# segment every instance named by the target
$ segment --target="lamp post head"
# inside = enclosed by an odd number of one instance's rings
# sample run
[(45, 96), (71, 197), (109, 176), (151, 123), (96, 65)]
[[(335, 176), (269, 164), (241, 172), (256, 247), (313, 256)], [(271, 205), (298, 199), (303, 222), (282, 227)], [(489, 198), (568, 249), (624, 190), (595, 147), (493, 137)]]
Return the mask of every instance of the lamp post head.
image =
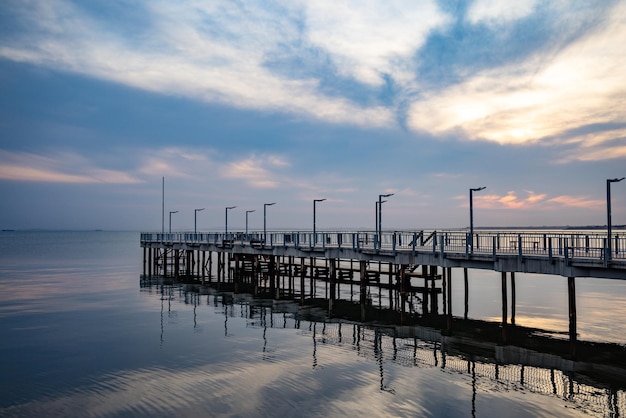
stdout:
[(170, 211), (169, 213), (171, 214), (178, 213), (178, 209), (177, 211)]
[(322, 202), (328, 200), (325, 198), (321, 198), (323, 199), (314, 199), (314, 202)]
[(236, 206), (232, 206), (230, 207), (226, 207), (226, 210), (232, 209), (236, 208)]
[(265, 202), (264, 207), (274, 205), (277, 203), (275, 202), (271, 203), (266, 203)]
[(246, 210), (246, 213), (250, 213), (255, 212), (255, 210)]
[(393, 196), (394, 194), (395, 193), (392, 193), (388, 194), (383, 194), (379, 195), (379, 199), (381, 198)]
[(625, 179), (625, 177), (620, 178), (608, 179), (607, 180), (607, 181), (612, 183), (613, 182), (619, 182)]
[(474, 188), (470, 188), (470, 191), (480, 191), (486, 189), (486, 187), (484, 186), (482, 187)]

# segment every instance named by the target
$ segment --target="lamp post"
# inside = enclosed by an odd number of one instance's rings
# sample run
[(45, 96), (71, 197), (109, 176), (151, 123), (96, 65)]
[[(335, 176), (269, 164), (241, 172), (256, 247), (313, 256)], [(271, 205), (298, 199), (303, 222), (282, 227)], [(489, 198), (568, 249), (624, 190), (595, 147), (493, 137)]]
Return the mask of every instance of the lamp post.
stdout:
[[(375, 201), (375, 230), (377, 234), (378, 232), (378, 227), (379, 209), (379, 202), (377, 201)], [(384, 200), (380, 202), (380, 204), (388, 202), (386, 201), (388, 200)]]
[(611, 207), (611, 196), (610, 187), (611, 183), (619, 182), (625, 179), (623, 176), (622, 178), (606, 179), (606, 187), (607, 209), (607, 249), (606, 260), (612, 260), (612, 230)]
[(383, 194), (379, 195), (378, 204), (378, 227), (377, 231), (379, 238), (379, 243), (380, 243), (382, 231), (382, 202), (383, 204), (382, 198), (387, 197), (393, 196), (395, 194), (392, 193), (388, 194)]
[(236, 208), (236, 206), (232, 206), (230, 207), (225, 207), (225, 235), (229, 234), (228, 233), (228, 210), (230, 210)]
[(263, 238), (265, 244), (266, 238), (266, 210), (267, 206), (275, 205), (277, 203), (275, 202), (271, 203), (265, 203), (264, 206), (264, 212), (263, 229), (264, 233)]
[(248, 214), (256, 211), (254, 210), (246, 210), (246, 237), (248, 234)]
[(172, 214), (177, 213), (179, 212), (177, 211), (170, 211), (169, 214), (169, 232), (171, 235), (171, 224)]
[(206, 208), (201, 208), (197, 209), (194, 209), (194, 234), (198, 233), (197, 232), (197, 212), (204, 210)]
[(470, 188), (469, 191), (470, 214), (470, 245), (471, 251), (473, 254), (473, 237), (474, 233), (473, 218), (473, 192), (483, 190), (487, 188), (483, 186), (483, 187), (474, 188)]
[(324, 199), (314, 199), (313, 202), (313, 230), (314, 242), (314, 246), (315, 246), (317, 241), (316, 232), (316, 203), (318, 202), (322, 202), (326, 200), (326, 198), (322, 198)]

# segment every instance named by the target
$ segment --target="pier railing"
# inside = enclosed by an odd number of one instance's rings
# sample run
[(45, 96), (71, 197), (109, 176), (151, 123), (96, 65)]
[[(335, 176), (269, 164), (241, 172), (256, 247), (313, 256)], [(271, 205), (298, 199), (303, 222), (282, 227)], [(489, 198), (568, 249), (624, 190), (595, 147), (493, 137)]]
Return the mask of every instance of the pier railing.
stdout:
[(490, 230), (480, 231), (472, 235), (464, 230), (421, 230), (417, 231), (386, 231), (379, 235), (373, 231), (330, 231), (313, 233), (309, 231), (281, 231), (242, 233), (196, 233), (186, 232), (164, 233), (141, 233), (141, 243), (158, 243), (167, 245), (179, 243), (189, 245), (215, 244), (221, 246), (241, 245), (259, 248), (292, 247), (299, 249), (324, 250), (331, 248), (348, 248), (357, 251), (399, 252), (420, 252), (431, 251), (435, 254), (478, 255), (516, 255), (521, 258), (527, 256), (543, 256), (549, 258), (581, 259), (602, 261), (606, 264), (613, 260), (626, 260), (626, 232), (619, 232), (612, 235), (610, 247), (607, 236), (599, 232), (579, 231), (494, 231)]

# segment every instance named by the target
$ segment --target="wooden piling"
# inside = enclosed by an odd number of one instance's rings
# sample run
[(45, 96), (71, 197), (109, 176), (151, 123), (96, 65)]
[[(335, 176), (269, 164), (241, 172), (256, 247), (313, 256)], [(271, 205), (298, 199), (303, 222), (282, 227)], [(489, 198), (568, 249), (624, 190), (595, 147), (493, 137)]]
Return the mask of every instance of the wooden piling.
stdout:
[(508, 306), (507, 297), (507, 279), (506, 281), (507, 276), (506, 272), (501, 272), (501, 280), (502, 302), (502, 324), (501, 322), (502, 330), (502, 338), (505, 344), (507, 340), (506, 336), (507, 316), (507, 304)]
[(167, 277), (167, 263), (168, 265), (167, 249), (164, 249), (163, 252), (163, 277)]
[(304, 257), (300, 257), (300, 285), (301, 303), (303, 303), (305, 298), (305, 270), (306, 268), (305, 263), (305, 259)]
[(329, 304), (329, 314), (332, 315), (333, 310), (336, 297), (336, 282), (337, 276), (336, 269), (337, 259), (329, 259), (329, 278), (330, 292), (330, 296), (328, 300)]
[(360, 267), (360, 297), (361, 317), (361, 321), (366, 321), (367, 303), (367, 262), (363, 260), (359, 261)]
[(575, 358), (576, 356), (577, 328), (576, 299), (575, 282), (575, 277), (568, 277), (568, 293), (569, 327), (570, 349), (572, 357)]
[(468, 319), (469, 299), (469, 287), (468, 274), (468, 270), (467, 268), (463, 268), (464, 278), (464, 319), (466, 320)]
[[(448, 266), (446, 275), (447, 279), (447, 304), (448, 302), (447, 311), (447, 327), (449, 333), (452, 329), (452, 321), (453, 317), (452, 310), (452, 268)], [(443, 269), (446, 270), (446, 268)]]
[(515, 325), (516, 303), (516, 291), (515, 276), (515, 272), (511, 272), (510, 274), (511, 292), (511, 325)]

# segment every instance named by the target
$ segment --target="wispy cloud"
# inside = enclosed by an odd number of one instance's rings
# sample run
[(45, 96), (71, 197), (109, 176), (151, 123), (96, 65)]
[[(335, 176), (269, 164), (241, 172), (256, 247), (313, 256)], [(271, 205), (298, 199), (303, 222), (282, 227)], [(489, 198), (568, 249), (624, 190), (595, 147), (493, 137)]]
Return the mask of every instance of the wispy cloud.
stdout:
[(532, 13), (538, 1), (536, 0), (529, 0), (513, 2), (505, 2), (497, 0), (476, 0), (471, 4), (467, 13), (467, 18), (472, 24), (483, 23), (490, 25), (498, 25), (505, 24), (511, 21), (526, 17)]
[(122, 184), (140, 183), (143, 181), (131, 173), (112, 169), (99, 168), (91, 161), (79, 155), (72, 153), (58, 153), (48, 156), (30, 153), (4, 151), (0, 149), (0, 180), (57, 183), (89, 184), (93, 183)]
[(255, 188), (277, 188), (280, 184), (280, 176), (275, 174), (272, 169), (290, 166), (289, 163), (281, 157), (272, 155), (264, 156), (259, 156), (253, 155), (245, 159), (234, 161), (227, 164), (223, 171), (223, 176), (228, 178), (243, 179), (246, 183)]
[[(515, 191), (509, 191), (506, 195), (494, 194), (482, 194), (473, 196), (473, 200), (474, 206), (484, 209), (501, 209), (524, 210), (540, 211), (570, 208), (578, 208), (601, 209), (605, 204), (603, 200), (589, 198), (588, 196), (575, 196), (561, 195), (552, 197), (545, 193), (536, 193), (532, 191), (525, 191), (525, 196), (521, 196)], [(462, 202), (462, 206), (467, 206), (467, 196), (458, 196), (455, 198)]]

